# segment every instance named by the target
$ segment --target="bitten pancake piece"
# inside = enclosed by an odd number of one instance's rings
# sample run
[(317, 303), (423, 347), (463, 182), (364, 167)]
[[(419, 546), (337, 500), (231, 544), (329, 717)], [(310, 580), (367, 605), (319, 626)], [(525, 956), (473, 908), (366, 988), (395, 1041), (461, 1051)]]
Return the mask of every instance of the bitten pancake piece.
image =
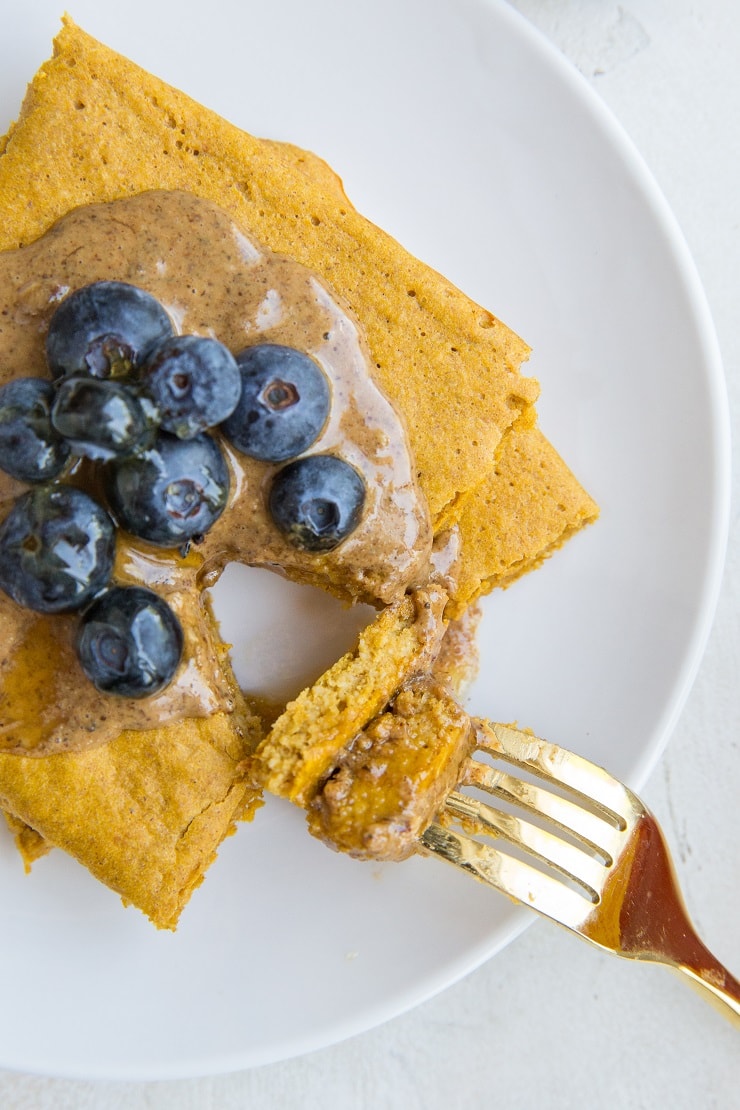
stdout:
[(194, 888), (200, 884), (223, 838), (233, 830), (235, 820), (249, 818), (260, 803), (258, 792), (245, 780), (243, 760), (253, 749), (262, 730), (243, 702), (235, 713), (177, 722), (155, 730), (123, 733), (108, 744), (85, 752), (41, 757), (0, 754), (0, 805), (11, 813), (11, 825), (25, 837), (19, 822), (25, 823), (49, 845), (62, 848), (86, 866), (93, 875), (143, 911), (158, 928), (173, 929)]
[(445, 689), (424, 677), (402, 689), (385, 712), (368, 724), (344, 749), (308, 809), (307, 820), (309, 831), (335, 849), (361, 859), (401, 861), (417, 850), (418, 838), (459, 778), (461, 764), (472, 748), (474, 735), (470, 718)]
[(441, 587), (431, 586), (414, 592), (383, 611), (361, 634), (355, 649), (344, 656), (286, 707), (256, 751), (255, 772), (264, 788), (303, 806), (307, 805), (339, 753), (356, 734), (385, 707), (404, 682), (429, 670), (438, 651), (446, 626), (443, 616), (448, 594)]
[(406, 419), (421, 484), (434, 518), (481, 480), (507, 427), (536, 400), (538, 385), (518, 372), (529, 347), (507, 327), (410, 254), (327, 187), (327, 174), (298, 161), (294, 150), (253, 138), (99, 43), (66, 19), (51, 60), (41, 68), (29, 89), (18, 121), (0, 147), (0, 204), (4, 217), (0, 233), (0, 250), (30, 242), (73, 207), (155, 188), (187, 190), (219, 203), (266, 247), (290, 256), (316, 271), (357, 315), (367, 340), (378, 382)]

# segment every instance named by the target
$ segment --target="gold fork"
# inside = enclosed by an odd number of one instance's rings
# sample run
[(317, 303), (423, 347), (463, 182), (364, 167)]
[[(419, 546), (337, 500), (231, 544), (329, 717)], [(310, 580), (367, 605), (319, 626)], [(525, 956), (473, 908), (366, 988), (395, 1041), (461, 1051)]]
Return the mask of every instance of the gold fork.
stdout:
[[(458, 787), (448, 795), (437, 820), (421, 834), (421, 851), (435, 854), (599, 946), (624, 957), (657, 962), (687, 976), (695, 988), (740, 1027), (740, 984), (704, 946), (691, 924), (678, 889), (669, 853), (657, 822), (637, 796), (601, 768), (579, 756), (514, 727), (476, 721), (476, 752), (504, 764), (505, 769), (476, 757), (467, 759)], [(462, 790), (476, 787), (511, 807), (502, 809)], [(537, 784), (514, 775), (511, 769), (531, 773)], [(527, 810), (528, 818), (515, 815), (512, 808)]]

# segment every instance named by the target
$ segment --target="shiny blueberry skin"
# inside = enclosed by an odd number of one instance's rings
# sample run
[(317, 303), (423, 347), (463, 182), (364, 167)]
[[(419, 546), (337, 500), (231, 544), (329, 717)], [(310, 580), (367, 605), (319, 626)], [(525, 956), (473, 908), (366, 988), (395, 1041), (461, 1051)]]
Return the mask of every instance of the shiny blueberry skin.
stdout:
[(142, 444), (149, 430), (147, 418), (133, 390), (121, 382), (77, 375), (64, 378), (59, 385), (51, 416), (53, 426), (68, 442), (74, 454), (97, 460), (106, 460), (129, 453)]
[(178, 547), (206, 532), (220, 515), (226, 505), (229, 491), (229, 473), (219, 446), (210, 436), (203, 434), (189, 440), (182, 440), (161, 432), (152, 447), (138, 454), (111, 462), (106, 469), (106, 490), (113, 513), (120, 525), (132, 534), (157, 546)]
[(153, 402), (161, 428), (183, 439), (189, 439), (218, 424), (230, 416), (237, 404), (241, 390), (241, 377), (235, 358), (225, 346), (213, 338), (186, 335), (171, 338), (158, 347), (148, 361), (141, 374), (142, 386)]
[(183, 647), (182, 628), (174, 613), (162, 598), (146, 588), (114, 586), (103, 593), (87, 610), (82, 617), (77, 639), (77, 652), (84, 672), (99, 691), (131, 698), (140, 698), (152, 695), (170, 683), (180, 663)]
[(259, 460), (277, 463), (293, 458), (307, 450), (320, 436), (329, 414), (331, 399), (329, 382), (319, 365), (306, 354), (293, 348), (274, 344), (260, 344), (244, 349), (236, 358), (241, 374), (241, 393), (238, 404), (231, 415), (222, 425), (222, 432), (240, 452)]
[(108, 513), (87, 494), (71, 485), (37, 487), (19, 498), (0, 528), (0, 587), (21, 606), (45, 613), (56, 613), (74, 610), (83, 606), (107, 584), (111, 573), (115, 551), (115, 533), (113, 523)]
[(173, 334), (172, 322), (165, 309), (153, 296), (130, 284), (113, 281), (100, 281), (85, 286), (68, 295), (60, 304), (50, 321), (46, 346), (48, 364), (54, 376), (86, 373), (98, 378), (120, 377), (141, 364), (155, 347)]
[(268, 499), (269, 511), (277, 527), (296, 548), (312, 552), (324, 552), (332, 550), (352, 533), (359, 523), (365, 500), (365, 484), (359, 473), (347, 462), (333, 455), (313, 455), (296, 460), (282, 468), (274, 477)]
[(49, 481), (61, 473), (69, 457), (69, 447), (52, 425), (50, 415), (54, 397), (54, 387), (50, 381), (36, 378), (22, 378), (10, 382), (0, 389), (0, 469), (19, 480), (32, 483)]

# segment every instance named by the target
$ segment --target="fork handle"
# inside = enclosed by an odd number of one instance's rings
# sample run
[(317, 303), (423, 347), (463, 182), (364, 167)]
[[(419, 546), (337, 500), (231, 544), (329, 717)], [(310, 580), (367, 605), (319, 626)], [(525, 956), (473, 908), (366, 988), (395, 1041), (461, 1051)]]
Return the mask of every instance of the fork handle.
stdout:
[[(704, 951), (704, 956), (699, 967), (691, 966), (687, 963), (678, 963), (673, 965), (673, 969), (686, 977), (697, 992), (736, 1027), (740, 1028), (740, 984), (699, 941), (698, 943)], [(692, 959), (692, 964), (695, 965), (696, 961)]]

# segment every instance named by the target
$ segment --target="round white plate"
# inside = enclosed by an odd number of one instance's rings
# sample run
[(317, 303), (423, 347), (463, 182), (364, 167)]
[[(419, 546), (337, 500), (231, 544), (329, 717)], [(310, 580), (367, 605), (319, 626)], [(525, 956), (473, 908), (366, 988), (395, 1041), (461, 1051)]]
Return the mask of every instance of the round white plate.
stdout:
[[(338, 169), (356, 206), (524, 335), (535, 349), (531, 367), (542, 383), (541, 425), (602, 506), (602, 519), (529, 578), (487, 601), (482, 633), (482, 671), (470, 703), (479, 714), (520, 722), (601, 762), (639, 787), (661, 751), (693, 678), (711, 618), (723, 556), (728, 500), (728, 440), (721, 369), (708, 312), (685, 246), (654, 184), (631, 146), (584, 81), (505, 4), (476, 0), (289, 0), (159, 4), (128, 0), (124, 8), (77, 0), (73, 14), (92, 33), (249, 130), (314, 148)], [(528, 922), (528, 914), (433, 860), (381, 867), (339, 858), (304, 833), (300, 812), (274, 802), (225, 844), (203, 887), (195, 894), (176, 935), (161, 934), (59, 852), (40, 862), (26, 878), (8, 836), (0, 833), (0, 1066), (60, 1075), (129, 1078), (178, 1077), (242, 1068), (318, 1048), (390, 1018), (447, 986), (507, 944)], [(240, 670), (270, 682), (257, 663), (270, 628), (265, 604), (274, 604), (275, 662), (289, 687), (352, 637), (331, 604), (248, 573), (230, 575), (219, 597)], [(3, 126), (15, 115), (27, 79), (48, 52), (60, 8), (57, 0), (21, 6), (1, 0), (2, 25), (13, 30), (0, 47), (0, 111)]]

